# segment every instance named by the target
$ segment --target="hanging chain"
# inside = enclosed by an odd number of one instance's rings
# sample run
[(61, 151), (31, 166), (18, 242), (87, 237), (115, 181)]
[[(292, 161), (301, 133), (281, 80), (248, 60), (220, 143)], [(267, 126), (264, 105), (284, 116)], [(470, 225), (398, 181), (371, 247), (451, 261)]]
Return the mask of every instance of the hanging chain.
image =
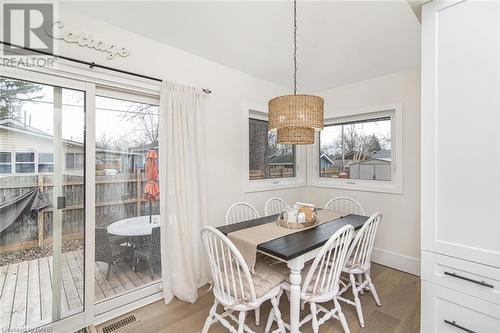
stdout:
[(297, 93), (297, 2), (298, 1), (294, 0), (294, 57), (294, 95), (298, 94)]

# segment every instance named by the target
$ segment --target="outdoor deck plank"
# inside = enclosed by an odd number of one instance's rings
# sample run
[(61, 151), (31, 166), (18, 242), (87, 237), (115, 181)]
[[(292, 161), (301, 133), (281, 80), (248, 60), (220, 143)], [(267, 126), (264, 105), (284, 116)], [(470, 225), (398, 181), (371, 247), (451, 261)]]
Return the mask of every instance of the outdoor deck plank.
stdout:
[(84, 281), (82, 272), (81, 272), (75, 257), (74, 258), (73, 252), (64, 253), (65, 258), (67, 262), (70, 273), (78, 295), (80, 306), (82, 306), (84, 301)]
[(136, 286), (134, 284), (122, 270), (122, 266), (125, 269), (130, 269), (128, 270), (132, 269), (125, 264), (119, 264), (117, 265), (112, 265), (112, 271), (120, 282), (126, 291), (130, 290), (135, 289)]
[(4, 286), (4, 290), (0, 299), (0, 323), (2, 330), (8, 331), (10, 328), (12, 312), (13, 305), (15, 293), (15, 289), (17, 280), (17, 276), (19, 264), (8, 264), (8, 269)]
[(3, 265), (5, 266), (0, 266), (0, 298), (1, 298), (4, 291), (4, 288), (7, 275), (8, 267), (8, 265)]
[(35, 259), (28, 262), (28, 275), (27, 306), (26, 321), (26, 325), (31, 327), (35, 324), (41, 322), (41, 302), (40, 283), (39, 260)]
[[(109, 277), (109, 282), (114, 290), (115, 294), (120, 294), (126, 291), (126, 290), (120, 281), (115, 274), (112, 267)], [(107, 270), (107, 264), (102, 262), (96, 262), (96, 266), (99, 266), (103, 273), (104, 279), (105, 277), (105, 273)]]
[(52, 310), (52, 286), (51, 273), (50, 271), (48, 257), (43, 257), (39, 259), (40, 284), (41, 288), (40, 289), (41, 318), (42, 321), (47, 321), (51, 320)]
[[(61, 314), (68, 313), (69, 311), (69, 305), (64, 290), (64, 284), (62, 280), (61, 283), (61, 288), (63, 289), (61, 292)], [(53, 270), (53, 257), (49, 255), (48, 260), (49, 266), (49, 270), (52, 280), (53, 281), (54, 281)], [(52, 293), (54, 289), (54, 285), (52, 285)], [(52, 300), (51, 302), (51, 307), (52, 305)], [(52, 294), (51, 297), (52, 299)]]
[(105, 297), (106, 298), (116, 295), (116, 292), (110, 282), (110, 281), (106, 280), (106, 271), (103, 272), (100, 267), (99, 262), (96, 262), (95, 274), (98, 282), (102, 290)]
[[(72, 277), (66, 256), (63, 254), (61, 258), (61, 270), (63, 289), (67, 300), (68, 300), (69, 312), (73, 313), (82, 307), (82, 303), (79, 296), (75, 283)], [(63, 313), (65, 317), (66, 312), (63, 312)]]
[(19, 266), (17, 276), (17, 282), (15, 288), (15, 293), (12, 311), (11, 322), (11, 330), (25, 327), (26, 323), (27, 300), (28, 270), (28, 261), (19, 263)]

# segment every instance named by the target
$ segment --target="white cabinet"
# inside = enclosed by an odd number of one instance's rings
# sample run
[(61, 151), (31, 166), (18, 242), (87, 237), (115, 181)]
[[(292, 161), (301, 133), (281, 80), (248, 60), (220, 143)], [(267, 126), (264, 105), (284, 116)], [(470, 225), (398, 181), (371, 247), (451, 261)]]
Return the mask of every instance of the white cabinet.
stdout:
[(422, 180), (421, 194), (422, 217), (422, 249), (452, 255), (493, 266), (500, 267), (500, 1), (471, 1), (451, 2), (430, 2), (423, 7), (422, 37), (422, 108), (421, 122)]
[[(422, 30), (422, 88), (421, 141), (421, 217), (422, 277), (424, 281), (422, 293), (422, 332), (453, 332), (468, 331), (443, 321), (445, 317), (455, 318), (455, 324), (463, 319), (467, 325), (462, 326), (475, 332), (500, 332), (499, 311), (500, 295), (500, 1), (433, 1), (423, 6)], [(469, 303), (457, 303), (443, 296), (456, 293)], [(498, 311), (499, 315), (490, 320), (489, 310)]]

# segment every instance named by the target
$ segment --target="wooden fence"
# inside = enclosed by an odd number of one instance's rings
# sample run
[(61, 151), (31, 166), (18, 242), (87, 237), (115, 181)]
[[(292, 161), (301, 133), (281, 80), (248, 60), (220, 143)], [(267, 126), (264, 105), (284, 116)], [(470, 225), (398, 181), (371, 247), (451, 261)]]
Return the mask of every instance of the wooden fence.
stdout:
[[(145, 202), (142, 198), (144, 187), (146, 182), (144, 174), (139, 172), (106, 176), (96, 176), (96, 216), (107, 213), (111, 213), (119, 219), (142, 215)], [(52, 239), (52, 216), (53, 208), (49, 207), (29, 216), (24, 216), (6, 229), (0, 236), (0, 254), (14, 250), (23, 249), (50, 244)], [(63, 193), (66, 197), (66, 207), (63, 211), (62, 216), (63, 225), (62, 230), (64, 240), (75, 239), (84, 239), (84, 181), (83, 175), (63, 175)], [(14, 175), (0, 178), (0, 203), (27, 192), (37, 186), (52, 201), (53, 178), (51, 174), (39, 174), (24, 176)]]
[[(279, 178), (294, 177), (294, 169), (292, 168), (270, 168), (269, 173), (269, 177), (266, 178)], [(266, 179), (264, 170), (249, 170), (249, 179), (252, 180)]]

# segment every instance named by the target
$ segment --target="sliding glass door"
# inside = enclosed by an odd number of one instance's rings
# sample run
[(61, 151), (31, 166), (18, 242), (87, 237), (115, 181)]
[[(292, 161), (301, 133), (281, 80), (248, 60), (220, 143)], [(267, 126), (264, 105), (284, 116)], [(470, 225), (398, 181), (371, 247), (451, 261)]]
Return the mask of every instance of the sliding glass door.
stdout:
[(39, 73), (13, 70), (0, 79), (0, 331), (23, 331), (47, 325), (51, 330), (70, 332), (93, 321), (96, 316), (120, 314), (120, 307), (136, 302), (157, 299), (161, 292), (159, 187), (158, 172), (158, 161), (161, 156), (158, 145), (159, 123), (158, 97), (121, 89)]
[(63, 85), (49, 84), (0, 76), (0, 319), (1, 331), (21, 332), (55, 322), (83, 312), (85, 303), (85, 177), (84, 173), (85, 153), (85, 91)]
[(158, 282), (161, 278), (160, 255), (160, 212), (158, 186), (158, 133), (159, 127), (158, 100), (128, 92), (99, 89), (95, 101), (95, 219), (96, 223), (95, 234), (95, 301), (98, 305), (97, 312), (116, 307), (147, 296), (158, 291)]

